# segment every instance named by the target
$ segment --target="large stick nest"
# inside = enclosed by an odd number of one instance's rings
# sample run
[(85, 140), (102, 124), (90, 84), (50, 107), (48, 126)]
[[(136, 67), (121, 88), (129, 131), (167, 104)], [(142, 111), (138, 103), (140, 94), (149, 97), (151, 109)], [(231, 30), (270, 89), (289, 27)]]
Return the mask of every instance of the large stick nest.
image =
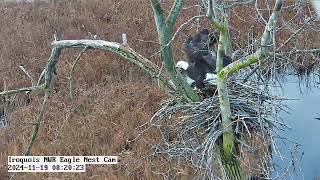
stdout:
[[(160, 142), (152, 147), (153, 154), (149, 157), (150, 163), (154, 165), (154, 171), (170, 179), (175, 177), (182, 173), (182, 164), (189, 166), (192, 170), (197, 172), (195, 176), (199, 178), (221, 179), (223, 171), (218, 165), (220, 161), (218, 156), (222, 134), (224, 130), (221, 126), (219, 99), (216, 92), (214, 95), (204, 99), (200, 102), (188, 103), (184, 102), (177, 98), (168, 100), (162, 103), (161, 108), (154, 115), (150, 121), (140, 127), (145, 130), (154, 127), (158, 129), (161, 135)], [(276, 98), (271, 96), (257, 88), (232, 81), (228, 86), (233, 122), (231, 125), (234, 131), (236, 142), (236, 155), (241, 162), (241, 166), (245, 169), (247, 175), (269, 177), (271, 153), (271, 147), (273, 142), (272, 131), (275, 127), (281, 127), (283, 124), (275, 120), (274, 114), (273, 110), (281, 108), (281, 104)], [(158, 162), (160, 158), (153, 158), (156, 156), (164, 157)]]

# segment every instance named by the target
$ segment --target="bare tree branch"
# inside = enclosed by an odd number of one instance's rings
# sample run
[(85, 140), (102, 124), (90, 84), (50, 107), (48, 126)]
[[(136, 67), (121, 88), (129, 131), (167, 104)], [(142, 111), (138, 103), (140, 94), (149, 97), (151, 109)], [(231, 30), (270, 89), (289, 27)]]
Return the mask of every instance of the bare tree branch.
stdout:
[(147, 72), (151, 77), (155, 79), (159, 79), (165, 86), (171, 90), (175, 89), (175, 88), (170, 82), (169, 76), (162, 72), (159, 77), (159, 72), (160, 68), (156, 65), (133, 50), (129, 47), (125, 46), (122, 46), (121, 44), (114, 42), (109, 42), (101, 40), (62, 40), (60, 41), (54, 41), (53, 40), (52, 45), (58, 48), (85, 48), (85, 47), (109, 51), (116, 53), (125, 59), (135, 64)]
[(218, 21), (214, 15), (213, 5), (213, 1), (215, 0), (208, 0), (207, 16), (210, 21), (212, 26), (216, 29), (221, 32), (223, 32), (227, 31), (226, 27), (220, 22)]
[(75, 60), (72, 65), (71, 68), (68, 79), (69, 81), (69, 95), (72, 102), (74, 100), (73, 89), (74, 78), (73, 76), (75, 69), (75, 68), (84, 52), (88, 49), (88, 47), (84, 47), (86, 48), (82, 48), (84, 49), (80, 52)]
[(44, 88), (44, 84), (38, 86), (34, 86), (23, 88), (21, 88), (13, 90), (5, 90), (1, 92), (0, 91), (0, 96), (11, 95), (12, 95), (25, 92), (30, 92), (42, 90)]
[[(180, 95), (184, 97), (184, 99), (191, 102), (192, 101), (198, 101), (199, 97), (195, 91), (189, 86), (180, 73), (176, 72), (175, 68), (175, 64), (173, 56), (171, 44), (169, 43), (172, 38), (173, 34), (173, 28), (174, 24), (167, 24), (164, 20), (164, 16), (163, 11), (158, 1), (156, 0), (150, 0), (154, 14), (154, 18), (156, 23), (156, 27), (158, 35), (158, 38), (161, 50), (161, 54), (160, 56), (162, 61), (164, 62), (164, 66), (166, 71), (170, 77), (176, 88), (176, 89)], [(177, 8), (181, 10), (182, 2), (184, 1), (181, 1), (181, 5), (178, 1), (173, 5), (177, 6)], [(178, 14), (172, 16), (172, 18), (170, 23), (174, 23), (175, 19)], [(172, 10), (172, 13), (175, 13), (174, 10)], [(174, 7), (171, 9), (175, 9)]]
[[(53, 76), (56, 72), (56, 67), (63, 48), (84, 48), (83, 51), (89, 48), (94, 48), (109, 51), (115, 52), (123, 57), (128, 60), (136, 64), (142, 68), (150, 74), (153, 78), (158, 79), (165, 85), (169, 88), (173, 89), (175, 88), (173, 84), (171, 84), (169, 78), (163, 73), (159, 73), (159, 68), (154, 64), (134, 51), (128, 47), (124, 47), (118, 43), (110, 42), (99, 40), (70, 40), (56, 41), (56, 40), (52, 42), (53, 47), (51, 53), (44, 71), (45, 73), (45, 82), (42, 84), (37, 86), (33, 86), (26, 88), (22, 88), (14, 90), (5, 90), (2, 92), (0, 92), (0, 96), (9, 95), (25, 92), (29, 92), (41, 90), (45, 93), (41, 111), (40, 112), (34, 125), (34, 128), (30, 142), (24, 155), (30, 155), (32, 147), (37, 137), (41, 124), (43, 120), (44, 113), (46, 112), (48, 101), (48, 99), (51, 87)], [(82, 54), (81, 52), (77, 59), (78, 60)], [(41, 78), (40, 76), (39, 81), (40, 83)]]
[(172, 28), (176, 21), (176, 20), (180, 13), (184, 2), (184, 0), (176, 0), (173, 5), (171, 10), (166, 20), (166, 22), (167, 26), (171, 26)]
[(165, 22), (162, 8), (161, 7), (160, 2), (157, 0), (150, 0), (151, 5), (154, 13), (154, 17), (157, 29), (158, 33), (159, 32), (158, 28), (163, 27), (161, 28), (165, 28)]
[(30, 73), (25, 69), (23, 65), (21, 65), (19, 66), (21, 70), (25, 73), (31, 82), (32, 86), (36, 86), (35, 85), (34, 81)]
[(248, 5), (253, 4), (258, 0), (240, 0), (238, 1), (237, 1), (229, 5), (228, 8), (232, 8), (237, 6)]
[(263, 34), (261, 38), (261, 47), (254, 53), (248, 56), (244, 59), (241, 59), (234, 62), (223, 68), (219, 73), (221, 75), (226, 76), (224, 75), (229, 76), (236, 72), (242, 68), (249, 66), (249, 65), (257, 62), (263, 58), (272, 54), (268, 51), (268, 47), (271, 42), (272, 33), (280, 14), (282, 5), (283, 4), (283, 0), (277, 0), (274, 7), (273, 11), (266, 26)]
[(306, 20), (306, 22), (296, 31), (279, 47), (278, 47), (276, 51), (278, 51), (288, 43), (298, 34), (307, 26), (310, 21), (314, 19), (315, 16), (316, 18), (315, 13), (313, 16)]
[(44, 114), (47, 109), (49, 94), (49, 90), (45, 90), (45, 94), (42, 105), (42, 108), (40, 112), (34, 125), (34, 128), (32, 136), (29, 144), (25, 153), (25, 156), (27, 156), (31, 155), (31, 149), (37, 137), (41, 124), (42, 123)]

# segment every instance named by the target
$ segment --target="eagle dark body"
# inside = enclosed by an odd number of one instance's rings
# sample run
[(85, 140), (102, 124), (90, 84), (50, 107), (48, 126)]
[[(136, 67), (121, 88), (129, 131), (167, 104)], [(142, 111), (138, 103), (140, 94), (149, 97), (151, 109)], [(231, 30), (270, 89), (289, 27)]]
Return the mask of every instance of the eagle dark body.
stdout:
[[(192, 37), (188, 38), (184, 45), (184, 51), (187, 56), (188, 60), (188, 67), (185, 71), (188, 77), (194, 80), (196, 87), (200, 89), (204, 88), (205, 84), (203, 81), (206, 79), (206, 73), (215, 73), (216, 68), (216, 64), (217, 54), (214, 48), (218, 41), (219, 36), (217, 31), (210, 32), (206, 28), (199, 33)], [(223, 66), (226, 66), (231, 63), (231, 58), (228, 56), (224, 56), (223, 61)]]
[[(189, 68), (187, 69), (185, 73), (189, 76), (189, 78), (193, 79), (195, 82), (195, 86), (198, 88), (204, 88), (204, 83), (203, 81), (206, 77), (207, 72), (210, 72), (209, 67), (205, 64), (200, 64), (196, 63), (198, 64), (190, 64)], [(199, 74), (199, 69), (203, 70)]]

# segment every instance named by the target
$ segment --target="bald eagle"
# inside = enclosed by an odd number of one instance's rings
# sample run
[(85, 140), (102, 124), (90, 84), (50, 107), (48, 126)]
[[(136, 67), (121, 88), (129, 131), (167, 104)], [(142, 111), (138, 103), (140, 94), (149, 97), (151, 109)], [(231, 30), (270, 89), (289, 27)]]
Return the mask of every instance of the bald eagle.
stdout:
[[(188, 61), (181, 61), (177, 62), (176, 66), (186, 78), (188, 84), (191, 85), (195, 84), (198, 89), (202, 89), (205, 87), (205, 83), (215, 84), (216, 76), (215, 72), (216, 68), (216, 58), (217, 60), (216, 52), (213, 47), (217, 43), (218, 39), (218, 33), (216, 32), (210, 33), (208, 29), (204, 29), (193, 37), (189, 37), (187, 41), (184, 44), (184, 51), (187, 57)], [(228, 56), (223, 56), (223, 66), (226, 66), (231, 63), (231, 58)]]

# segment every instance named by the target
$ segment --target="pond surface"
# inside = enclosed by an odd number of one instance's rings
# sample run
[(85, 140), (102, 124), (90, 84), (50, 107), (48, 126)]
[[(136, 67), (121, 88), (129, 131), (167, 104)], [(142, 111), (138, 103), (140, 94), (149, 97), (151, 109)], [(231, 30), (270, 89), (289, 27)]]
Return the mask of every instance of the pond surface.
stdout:
[[(312, 81), (308, 88), (305, 83), (299, 84), (299, 78), (292, 76), (287, 76), (285, 82), (282, 87), (275, 90), (276, 94), (289, 98), (297, 99), (299, 100), (292, 100), (284, 101), (284, 104), (290, 108), (290, 114), (284, 112), (280, 113), (280, 117), (292, 128), (288, 130), (279, 133), (284, 137), (300, 144), (302, 146), (297, 146), (297, 151), (290, 153), (295, 150), (293, 145), (289, 143), (285, 144), (280, 142), (282, 140), (277, 140), (279, 143), (279, 147), (283, 153), (283, 156), (291, 158), (296, 158), (295, 162), (296, 168), (292, 167), (288, 170), (296, 172), (291, 176), (287, 176), (282, 179), (290, 179), (299, 180), (303, 179), (310, 180), (316, 180), (320, 179), (320, 120), (315, 118), (320, 118), (320, 78), (315, 76), (308, 78)], [(277, 172), (284, 172), (285, 167), (291, 163), (291, 159), (283, 160), (279, 157), (274, 157), (274, 161), (279, 165), (280, 171)]]

